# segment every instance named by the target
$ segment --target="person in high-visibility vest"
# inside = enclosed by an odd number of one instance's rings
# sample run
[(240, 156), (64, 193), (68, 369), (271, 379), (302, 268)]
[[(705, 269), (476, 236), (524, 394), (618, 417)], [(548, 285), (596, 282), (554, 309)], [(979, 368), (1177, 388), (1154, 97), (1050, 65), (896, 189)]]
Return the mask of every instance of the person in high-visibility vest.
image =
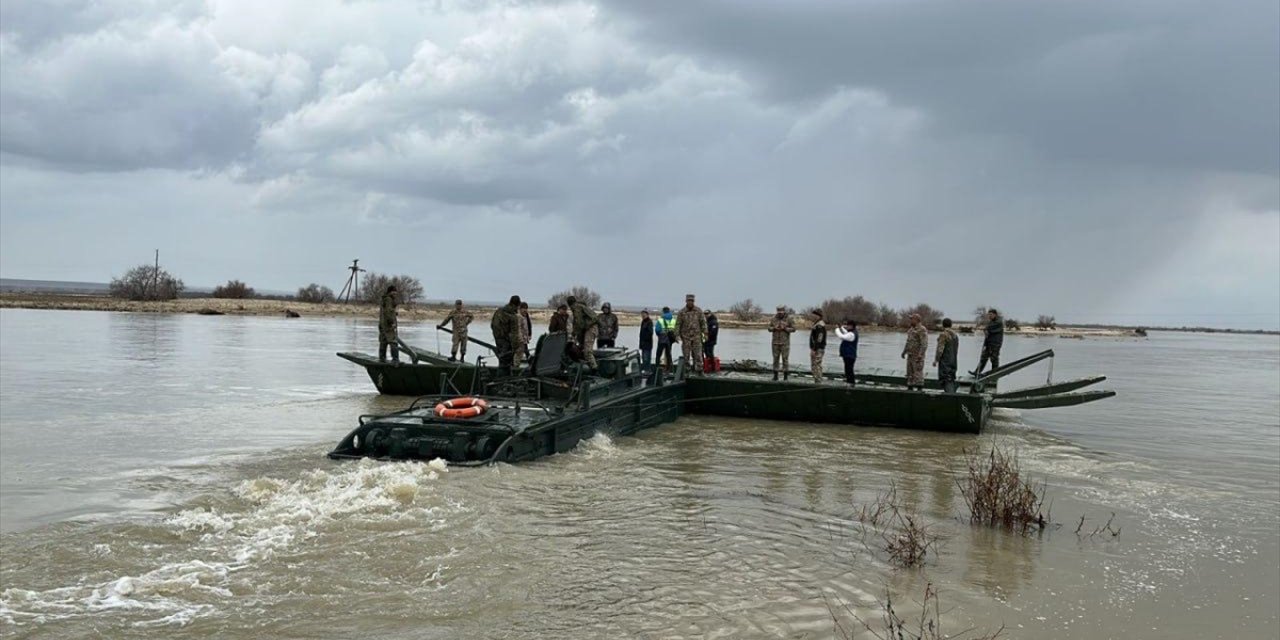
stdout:
[[(670, 307), (663, 307), (662, 314), (654, 324), (654, 332), (658, 339), (658, 347), (654, 362), (663, 367), (664, 371), (669, 370), (672, 364), (672, 344), (677, 341), (676, 330), (676, 320)], [(662, 362), (665, 353), (665, 363)]]

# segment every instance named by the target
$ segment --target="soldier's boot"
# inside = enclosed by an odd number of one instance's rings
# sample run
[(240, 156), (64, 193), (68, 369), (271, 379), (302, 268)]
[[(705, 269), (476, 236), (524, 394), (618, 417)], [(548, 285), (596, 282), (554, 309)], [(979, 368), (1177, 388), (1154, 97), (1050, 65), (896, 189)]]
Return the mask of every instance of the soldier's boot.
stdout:
[(991, 356), (991, 366), (992, 364), (991, 371), (993, 372), (999, 368), (999, 356)]
[(380, 343), (379, 345), (378, 360), (381, 362), (386, 362), (387, 343)]
[(775, 381), (779, 380), (779, 373), (777, 369), (774, 369), (773, 374), (773, 381)]
[(390, 346), (392, 361), (395, 365), (400, 365), (399, 354), (399, 348), (396, 343), (392, 343), (388, 346)]

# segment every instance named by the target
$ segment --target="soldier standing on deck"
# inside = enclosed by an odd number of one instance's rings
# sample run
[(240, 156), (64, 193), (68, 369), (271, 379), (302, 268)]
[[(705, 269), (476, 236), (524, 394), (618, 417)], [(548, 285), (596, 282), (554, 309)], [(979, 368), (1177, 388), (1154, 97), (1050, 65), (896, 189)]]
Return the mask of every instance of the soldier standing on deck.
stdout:
[(773, 371), (773, 379), (778, 381), (779, 363), (781, 362), (784, 380), (789, 376), (789, 358), (790, 336), (795, 330), (794, 324), (786, 312), (786, 307), (780, 305), (774, 318), (769, 321), (768, 330), (772, 335)]
[(397, 323), (396, 306), (398, 302), (398, 293), (395, 285), (389, 285), (382, 297), (379, 318), (379, 361), (386, 362), (386, 353), (389, 345), (392, 359), (395, 364), (399, 364), (399, 353)]
[(599, 330), (599, 336), (597, 342), (598, 348), (612, 348), (616, 346), (616, 340), (618, 333), (618, 317), (612, 313), (611, 304), (607, 302), (602, 305), (600, 316), (598, 316)]
[(704, 312), (707, 326), (707, 336), (703, 346), (704, 359), (714, 362), (715, 356), (715, 348), (718, 341), (718, 332), (719, 330), (718, 317), (709, 309)]
[(514, 363), (517, 369), (521, 367), (524, 361), (530, 357), (528, 346), (532, 336), (532, 323), (527, 302), (522, 301), (519, 306), (518, 311), (518, 326), (519, 332), (518, 341), (515, 352)]
[(956, 377), (958, 365), (958, 348), (959, 336), (952, 328), (953, 324), (951, 318), (944, 318), (942, 322), (943, 329), (938, 338), (933, 365), (938, 368), (938, 377), (945, 393), (954, 393), (956, 389)]
[(583, 353), (583, 357), (589, 368), (593, 370), (597, 369), (597, 362), (593, 353), (598, 335), (599, 323), (597, 316), (586, 304), (577, 300), (575, 296), (569, 296), (567, 300), (572, 316), (574, 333), (577, 342)]
[(705, 317), (702, 310), (695, 305), (695, 294), (686, 294), (686, 305), (676, 315), (676, 333), (679, 337), (682, 347), (683, 356), (691, 374), (698, 375), (702, 372), (703, 352), (703, 342), (707, 335), (707, 326)]
[(989, 359), (993, 371), (999, 368), (999, 356), (1003, 340), (1004, 324), (997, 310), (993, 308), (988, 310), (987, 315), (988, 324), (985, 328), (985, 335), (978, 368), (972, 372), (975, 376), (981, 374)]
[(455, 307), (437, 327), (437, 329), (444, 329), (446, 325), (453, 324), (450, 362), (455, 361), (461, 352), (461, 359), (465, 361), (468, 338), (468, 328), (473, 319), (473, 314), (463, 308), (463, 300), (455, 300)]
[(907, 370), (906, 383), (908, 390), (915, 389), (923, 391), (924, 363), (927, 352), (927, 342), (928, 336), (927, 331), (921, 322), (920, 314), (911, 314), (910, 319), (910, 327), (907, 332), (907, 339), (901, 356), (907, 359)]
[(809, 338), (809, 345), (811, 357), (811, 373), (815, 383), (821, 383), (823, 379), (823, 360), (827, 339), (827, 331), (821, 309), (814, 309), (811, 313), (816, 319), (812, 326)]
[(518, 310), (521, 302), (519, 296), (513, 295), (508, 304), (496, 310), (491, 319), (491, 328), (499, 362), (499, 376), (506, 376), (511, 374), (516, 349), (518, 345), (521, 321)]

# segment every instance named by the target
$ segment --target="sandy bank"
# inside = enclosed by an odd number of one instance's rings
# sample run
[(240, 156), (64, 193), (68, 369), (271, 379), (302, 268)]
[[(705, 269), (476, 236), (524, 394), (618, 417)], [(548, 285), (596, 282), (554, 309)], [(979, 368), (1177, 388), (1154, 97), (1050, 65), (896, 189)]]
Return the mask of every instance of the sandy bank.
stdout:
[[(304, 317), (358, 317), (377, 318), (377, 305), (354, 303), (350, 304), (330, 303), (312, 304), (288, 300), (252, 299), (185, 298), (171, 301), (153, 302), (131, 301), (99, 296), (6, 292), (0, 294), (0, 308), (109, 311), (147, 313), (180, 313), (222, 315), (283, 316), (290, 310)], [(1076, 339), (1133, 337), (1133, 332), (1123, 329), (1062, 327), (1044, 330), (1029, 327), (1005, 332), (1008, 336), (1051, 337)], [(399, 307), (401, 322), (440, 321), (448, 312), (451, 306), (414, 304)], [(767, 318), (754, 321), (740, 321), (723, 312), (716, 312), (722, 328), (763, 329), (767, 326)], [(640, 313), (616, 311), (621, 326), (639, 326)], [(551, 310), (539, 308), (530, 310), (535, 322), (545, 324), (551, 315)], [(479, 323), (494, 312), (494, 307), (471, 307)], [(796, 317), (797, 329), (805, 329), (809, 326), (806, 318)], [(901, 331), (893, 328), (862, 327), (862, 331)]]

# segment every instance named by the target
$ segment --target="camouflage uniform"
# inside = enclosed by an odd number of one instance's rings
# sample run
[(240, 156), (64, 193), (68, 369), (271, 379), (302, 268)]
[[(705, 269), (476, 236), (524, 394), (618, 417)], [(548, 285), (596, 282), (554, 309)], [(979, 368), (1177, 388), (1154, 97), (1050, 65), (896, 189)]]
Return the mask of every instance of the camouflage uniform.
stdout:
[(521, 321), (517, 305), (508, 304), (496, 310), (490, 322), (499, 361), (499, 369), (501, 374), (509, 374), (514, 361), (515, 351), (518, 345)]
[(617, 336), (619, 331), (618, 322), (618, 317), (609, 310), (599, 314), (598, 318), (599, 328), (598, 345), (600, 348), (615, 347)]
[(387, 348), (390, 347), (392, 360), (399, 363), (399, 353), (396, 308), (397, 301), (394, 294), (389, 292), (382, 296), (379, 318), (379, 361), (385, 361)]
[(593, 351), (598, 337), (599, 325), (596, 314), (584, 303), (577, 300), (571, 307), (571, 312), (575, 337), (583, 352), (583, 359), (592, 370), (598, 367)]
[(775, 316), (770, 321), (768, 327), (772, 335), (773, 370), (775, 375), (779, 370), (780, 361), (784, 372), (789, 370), (789, 351), (791, 334), (794, 330), (794, 324), (789, 316), (779, 318)]
[(531, 339), (531, 329), (526, 315), (522, 312), (518, 312), (517, 317), (518, 331), (518, 335), (514, 361), (516, 367), (520, 367), (529, 355), (528, 350), (528, 345)]
[(907, 330), (907, 339), (903, 351), (907, 359), (907, 379), (906, 383), (908, 387), (916, 386), (922, 388), (924, 376), (924, 362), (927, 352), (927, 346), (928, 332), (921, 323)]
[(457, 355), (460, 351), (463, 359), (465, 360), (469, 324), (473, 321), (473, 314), (465, 310), (453, 309), (440, 324), (438, 328), (443, 328), (451, 323), (453, 327), (451, 350), (451, 356)]
[(695, 305), (691, 308), (687, 305), (677, 312), (675, 317), (676, 325), (676, 334), (679, 338), (682, 346), (682, 354), (691, 373), (695, 375), (702, 372), (703, 362), (703, 340), (707, 333), (706, 319), (702, 310)]
[(938, 370), (938, 378), (941, 383), (945, 392), (952, 393), (956, 390), (956, 377), (958, 365), (958, 348), (959, 336), (952, 328), (945, 328), (938, 336), (934, 363)]
[(827, 335), (825, 323), (823, 320), (819, 319), (812, 328), (810, 334), (811, 374), (815, 383), (823, 382), (823, 364)]

